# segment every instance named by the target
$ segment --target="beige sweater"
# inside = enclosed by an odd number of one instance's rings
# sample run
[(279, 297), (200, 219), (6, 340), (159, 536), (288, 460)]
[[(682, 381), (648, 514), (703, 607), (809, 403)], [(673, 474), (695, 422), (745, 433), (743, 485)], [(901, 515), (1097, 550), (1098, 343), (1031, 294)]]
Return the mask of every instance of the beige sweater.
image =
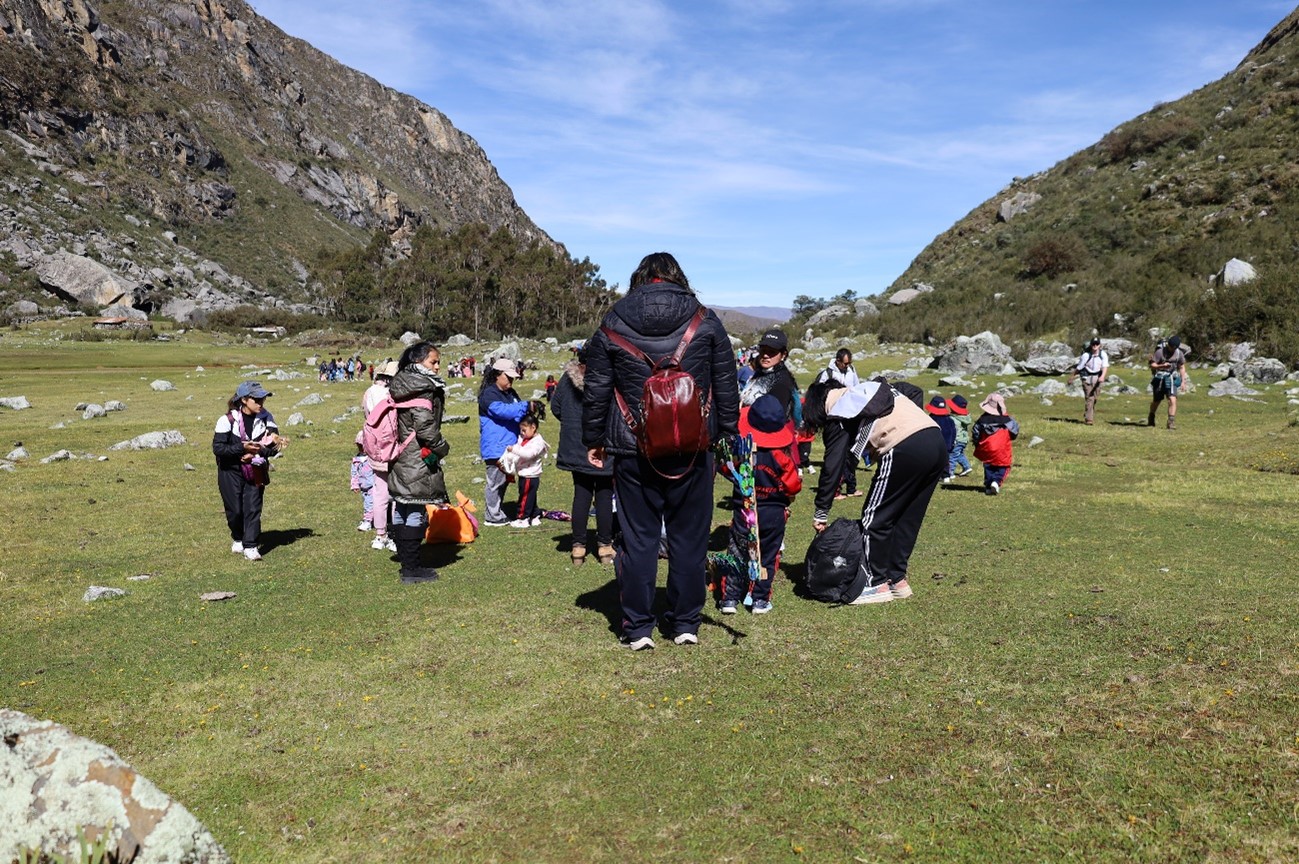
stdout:
[(900, 396), (895, 398), (892, 412), (875, 420), (869, 427), (867, 442), (867, 449), (873, 458), (877, 458), (893, 449), (899, 443), (917, 432), (930, 427), (937, 428), (937, 424), (924, 410), (918, 407), (908, 398)]

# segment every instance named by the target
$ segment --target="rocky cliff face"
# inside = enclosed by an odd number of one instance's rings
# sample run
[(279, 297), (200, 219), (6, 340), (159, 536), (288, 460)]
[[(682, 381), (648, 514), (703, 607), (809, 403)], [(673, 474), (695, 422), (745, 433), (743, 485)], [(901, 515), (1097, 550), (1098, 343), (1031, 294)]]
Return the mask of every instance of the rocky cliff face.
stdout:
[[(358, 242), (379, 228), (399, 242), (417, 226), (429, 222), (451, 227), (475, 221), (509, 229), (520, 237), (554, 243), (526, 216), (477, 143), (435, 109), (347, 68), (263, 19), (241, 0), (158, 1), (150, 0), (0, 0), (0, 178), (0, 254), (8, 251), (17, 267), (34, 268), (58, 250), (95, 260), (136, 286), (131, 302), (149, 310), (177, 302), (211, 308), (244, 303), (312, 303), (303, 262), (322, 249)], [(46, 283), (69, 299), (78, 292)]]

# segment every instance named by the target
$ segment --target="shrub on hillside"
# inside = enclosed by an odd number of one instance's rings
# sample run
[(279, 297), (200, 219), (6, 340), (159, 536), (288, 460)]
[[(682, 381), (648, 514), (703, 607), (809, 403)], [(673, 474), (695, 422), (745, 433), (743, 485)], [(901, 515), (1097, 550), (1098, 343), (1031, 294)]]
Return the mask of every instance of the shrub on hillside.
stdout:
[(1076, 236), (1069, 234), (1058, 234), (1040, 239), (1028, 247), (1022, 256), (1023, 274), (1029, 277), (1043, 276), (1053, 278), (1063, 273), (1078, 269), (1085, 262), (1087, 254), (1085, 246)]
[(1171, 144), (1190, 149), (1198, 145), (1205, 131), (1192, 119), (1183, 115), (1173, 114), (1169, 116), (1147, 117), (1131, 122), (1107, 134), (1097, 145), (1098, 151), (1111, 163), (1125, 162)]
[(207, 317), (205, 326), (209, 329), (230, 332), (240, 332), (253, 327), (283, 327), (288, 334), (295, 334), (305, 330), (327, 326), (329, 322), (317, 315), (296, 313), (278, 308), (263, 308), (247, 305), (225, 310), (212, 311)]
[(1299, 280), (1292, 274), (1283, 273), (1261, 278), (1249, 284), (1233, 286), (1219, 286), (1203, 295), (1190, 309), (1182, 329), (1189, 344), (1203, 347), (1205, 354), (1211, 345), (1245, 341), (1253, 343), (1258, 355), (1274, 357), (1292, 368), (1299, 363)]

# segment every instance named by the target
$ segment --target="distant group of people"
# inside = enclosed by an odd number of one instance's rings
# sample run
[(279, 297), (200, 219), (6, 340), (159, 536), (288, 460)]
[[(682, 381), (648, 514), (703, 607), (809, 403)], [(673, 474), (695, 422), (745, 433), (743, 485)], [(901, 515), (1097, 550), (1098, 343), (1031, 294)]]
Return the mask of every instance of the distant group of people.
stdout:
[(316, 366), (320, 382), (354, 381), (361, 380), (368, 376), (372, 381), (375, 374), (375, 363), (366, 364), (357, 354), (344, 359), (340, 356), (323, 360)]
[[(573, 476), (570, 562), (580, 566), (589, 556), (614, 567), (621, 601), (621, 640), (635, 651), (654, 647), (655, 624), (677, 645), (696, 644), (707, 594), (713, 478), (719, 473), (735, 482), (728, 550), (736, 559), (756, 555), (758, 579), (736, 577), (717, 586), (721, 614), (734, 614), (746, 600), (755, 615), (769, 613), (790, 508), (811, 472), (810, 444), (819, 434), (825, 451), (811, 519), (818, 534), (826, 530), (833, 501), (855, 496), (859, 461), (874, 469), (860, 514), (861, 562), (845, 604), (867, 605), (909, 598), (908, 564), (935, 488), (972, 472), (966, 448), (983, 464), (985, 493), (997, 496), (1008, 480), (1019, 426), (1000, 392), (985, 396), (974, 419), (962, 394), (931, 397), (906, 381), (861, 380), (846, 347), (802, 391), (787, 365), (789, 341), (780, 328), (768, 329), (752, 349), (735, 354), (719, 317), (700, 304), (678, 262), (667, 252), (644, 257), (627, 290), (556, 378), (546, 379), (546, 402), (560, 424), (555, 465)], [(447, 391), (437, 346), (421, 340), (393, 360), (367, 367), (356, 358), (329, 363), (349, 380), (366, 370), (374, 381), (360, 400), (368, 419), (391, 409), (395, 455), (386, 463), (368, 456), (360, 434), (351, 467), (351, 487), (363, 497), (362, 531), (374, 531), (372, 549), (396, 552), (403, 583), (433, 581), (439, 574), (419, 559), (431, 505), (448, 502), (444, 463), (451, 448), (441, 430)], [(514, 386), (525, 370), (522, 361), (491, 357), (478, 386), (479, 454), (485, 467), (483, 526), (533, 528), (544, 516), (538, 498), (545, 459), (552, 449), (539, 430), (546, 405), (520, 397)], [(233, 552), (259, 561), (260, 516), (270, 460), (286, 445), (264, 401), (272, 395), (256, 381), (240, 383), (215, 429), (213, 448)], [(1186, 388), (1186, 350), (1175, 336), (1157, 347), (1149, 361), (1153, 376), (1150, 426), (1161, 400), (1169, 399), (1168, 426), (1175, 429), (1176, 396)], [(1077, 360), (1069, 380), (1081, 377), (1088, 425), (1110, 363), (1099, 339), (1093, 339)], [(751, 496), (740, 493), (748, 469), (736, 463), (733, 450), (711, 446), (741, 434), (753, 440)], [(653, 612), (658, 558), (668, 558), (667, 609), (658, 623)], [(507, 509), (503, 493), (512, 482), (518, 485), (518, 503)], [(455, 362), (456, 375), (473, 374), (474, 357)], [(693, 442), (664, 449), (664, 434)]]

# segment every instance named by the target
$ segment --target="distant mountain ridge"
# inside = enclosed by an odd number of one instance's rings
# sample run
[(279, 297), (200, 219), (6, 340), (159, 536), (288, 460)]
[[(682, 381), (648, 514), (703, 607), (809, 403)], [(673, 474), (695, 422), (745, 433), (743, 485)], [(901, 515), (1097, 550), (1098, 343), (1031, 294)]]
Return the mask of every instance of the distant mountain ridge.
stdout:
[(884, 294), (898, 303), (877, 302), (882, 314), (871, 324), (890, 340), (939, 340), (990, 329), (1015, 342), (1050, 335), (1078, 344), (1093, 332), (1147, 339), (1150, 328), (1189, 330), (1200, 340), (1269, 339), (1266, 332), (1299, 329), (1243, 314), (1241, 308), (1256, 302), (1246, 288), (1208, 293), (1212, 280), (1233, 257), (1250, 262), (1282, 297), (1299, 296), (1299, 143), (1299, 12), (1291, 12), (1226, 76), (1176, 101), (1160, 105), (1111, 131), (1094, 145), (1031, 177), (1017, 179), (932, 241)]
[(399, 242), (422, 223), (451, 228), (477, 222), (559, 248), (523, 211), (478, 144), (435, 109), (344, 66), (301, 40), (289, 37), (240, 0), (197, 0), (161, 3), (146, 0), (0, 0), (0, 169), (8, 182), (0, 184), (0, 257), (11, 256), (8, 272), (31, 268), (59, 249), (90, 256), (129, 283), (128, 304), (156, 311), (177, 300), (208, 309), (250, 303), (314, 303), (306, 266), (320, 249), (360, 246), (377, 230)]
[(763, 306), (747, 307), (725, 307), (713, 305), (709, 307), (717, 313), (729, 332), (733, 334), (756, 333), (789, 320), (791, 310), (778, 307)]

